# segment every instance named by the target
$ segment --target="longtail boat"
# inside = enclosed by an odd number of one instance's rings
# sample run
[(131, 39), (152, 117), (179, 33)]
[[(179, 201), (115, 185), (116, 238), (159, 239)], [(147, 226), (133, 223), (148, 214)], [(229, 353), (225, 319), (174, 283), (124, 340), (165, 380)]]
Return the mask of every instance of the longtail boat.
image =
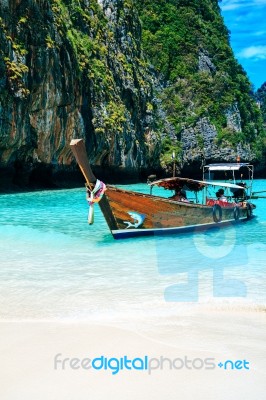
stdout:
[[(70, 144), (73, 153), (86, 181), (87, 193), (87, 199), (90, 205), (89, 218), (89, 223), (93, 224), (93, 209), (94, 203), (98, 203), (112, 234), (115, 239), (131, 237), (170, 233), (175, 233), (207, 229), (213, 227), (224, 226), (241, 221), (252, 219), (255, 205), (250, 202), (252, 195), (253, 166), (247, 163), (239, 163), (212, 164), (204, 166), (203, 180), (195, 180), (187, 178), (173, 177), (149, 182), (150, 188), (150, 194), (140, 193), (128, 190), (124, 190), (111, 185), (106, 185), (95, 177), (91, 169), (83, 139), (73, 139)], [(217, 172), (232, 172), (234, 178), (228, 178), (226, 182), (211, 181), (213, 174)], [(176, 193), (168, 198), (152, 194), (153, 187), (160, 187)], [(243, 170), (247, 170), (247, 179), (243, 180)], [(215, 195), (211, 194), (211, 188), (214, 192), (219, 188)], [(238, 173), (240, 182), (236, 180)], [(205, 180), (207, 175), (209, 179)]]

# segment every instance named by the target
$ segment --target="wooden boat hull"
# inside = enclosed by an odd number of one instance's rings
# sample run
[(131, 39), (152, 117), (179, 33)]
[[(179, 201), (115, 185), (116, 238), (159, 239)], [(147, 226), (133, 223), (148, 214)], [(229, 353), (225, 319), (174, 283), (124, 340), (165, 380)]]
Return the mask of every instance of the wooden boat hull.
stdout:
[(99, 204), (108, 224), (112, 234), (115, 239), (130, 237), (160, 234), (169, 234), (200, 230), (227, 225), (251, 218), (252, 215), (246, 207), (235, 206), (229, 203), (227, 207), (215, 206), (208, 206), (200, 204), (180, 202), (175, 201), (165, 198), (119, 189), (115, 187), (108, 186), (104, 196)]

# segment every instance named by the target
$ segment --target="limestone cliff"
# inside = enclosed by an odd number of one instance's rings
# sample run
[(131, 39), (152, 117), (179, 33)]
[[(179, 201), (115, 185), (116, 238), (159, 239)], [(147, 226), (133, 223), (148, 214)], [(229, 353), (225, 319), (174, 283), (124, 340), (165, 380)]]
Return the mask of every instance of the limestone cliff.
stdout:
[(175, 152), (177, 161), (185, 174), (196, 171), (203, 163), (214, 161), (235, 161), (238, 155), (243, 160), (258, 162), (263, 159), (263, 148), (265, 148), (265, 132), (263, 128), (261, 112), (253, 97), (251, 85), (244, 70), (235, 58), (229, 43), (230, 34), (225, 25), (220, 12), (218, 1), (214, 0), (170, 0), (166, 1), (154, 0), (136, 1), (143, 24), (142, 42), (145, 53), (153, 65), (155, 70), (165, 83), (164, 88), (159, 95), (166, 119), (172, 126), (172, 130), (163, 137), (161, 160), (166, 166), (171, 160), (171, 153)]
[[(143, 28), (146, 32), (145, 19), (137, 3), (131, 0), (0, 0), (0, 167), (1, 171), (0, 186), (9, 183), (21, 185), (42, 185), (64, 184), (65, 176), (77, 170), (69, 146), (70, 139), (80, 137), (84, 138), (91, 161), (109, 180), (120, 179), (122, 173), (137, 178), (141, 171), (152, 171), (167, 167), (169, 155), (173, 148), (178, 148), (180, 167), (196, 162), (203, 157), (209, 160), (232, 160), (240, 151), (244, 158), (256, 158), (248, 144), (237, 142), (233, 149), (219, 133), (217, 126), (206, 114), (197, 115), (192, 122), (187, 119), (188, 114), (195, 115), (195, 96), (188, 90), (184, 97), (184, 90), (174, 94), (186, 105), (187, 115), (180, 119), (183, 109), (171, 105), (167, 100), (179, 87), (190, 83), (180, 76), (173, 82), (166, 73), (157, 70), (153, 59), (143, 45)], [(243, 121), (238, 101), (233, 99), (223, 112), (227, 127), (233, 132), (242, 132)], [(198, 45), (198, 70), (210, 74), (222, 74), (207, 50)], [(172, 115), (179, 115), (178, 128)], [(160, 52), (160, 46), (154, 50)], [(224, 150), (220, 151), (221, 143)]]
[(141, 51), (141, 26), (137, 14), (133, 12), (132, 4), (122, 1), (45, 1), (18, 0), (6, 1), (1, 0), (1, 13), (0, 28), (1, 48), (0, 71), (1, 75), (0, 138), (0, 159), (2, 168), (9, 166), (9, 172), (17, 181), (34, 179), (42, 169), (42, 176), (64, 169), (68, 165), (70, 170), (73, 159), (69, 146), (70, 138), (81, 137), (85, 139), (90, 157), (93, 164), (107, 168), (112, 166), (132, 172), (151, 166), (159, 167), (159, 147), (156, 135), (150, 132), (155, 128), (153, 105), (153, 95), (154, 78)]

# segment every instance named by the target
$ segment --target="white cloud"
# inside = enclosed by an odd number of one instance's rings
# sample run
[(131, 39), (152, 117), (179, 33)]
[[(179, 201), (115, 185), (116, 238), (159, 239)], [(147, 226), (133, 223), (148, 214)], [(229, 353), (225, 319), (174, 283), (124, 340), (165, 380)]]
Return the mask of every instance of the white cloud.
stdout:
[(254, 36), (265, 36), (266, 35), (266, 31), (259, 31), (252, 33)]
[(251, 46), (246, 48), (245, 48), (240, 52), (236, 55), (239, 57), (242, 58), (251, 59), (249, 58), (260, 59), (266, 59), (266, 46)]
[(266, 36), (266, 31), (259, 31), (257, 32), (251, 32), (251, 34), (258, 37), (261, 36)]
[(227, 4), (221, 5), (222, 10), (225, 11), (233, 10), (239, 8), (243, 6), (243, 4), (241, 3), (236, 3), (232, 2), (230, 5), (229, 1)]
[(221, 3), (220, 2), (220, 6), (223, 11), (235, 10), (235, 9), (251, 7), (262, 6), (266, 5), (266, 0), (248, 0), (250, 1), (242, 0), (226, 0)]

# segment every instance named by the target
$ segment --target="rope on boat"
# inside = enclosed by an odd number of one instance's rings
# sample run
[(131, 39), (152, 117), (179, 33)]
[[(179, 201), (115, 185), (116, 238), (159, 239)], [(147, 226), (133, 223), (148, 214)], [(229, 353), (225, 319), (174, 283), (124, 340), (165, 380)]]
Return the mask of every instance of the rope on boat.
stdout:
[(99, 202), (101, 200), (106, 189), (106, 185), (101, 181), (97, 180), (93, 189), (87, 186), (87, 200), (89, 204), (88, 221), (88, 222), (91, 226), (94, 222), (94, 204)]

